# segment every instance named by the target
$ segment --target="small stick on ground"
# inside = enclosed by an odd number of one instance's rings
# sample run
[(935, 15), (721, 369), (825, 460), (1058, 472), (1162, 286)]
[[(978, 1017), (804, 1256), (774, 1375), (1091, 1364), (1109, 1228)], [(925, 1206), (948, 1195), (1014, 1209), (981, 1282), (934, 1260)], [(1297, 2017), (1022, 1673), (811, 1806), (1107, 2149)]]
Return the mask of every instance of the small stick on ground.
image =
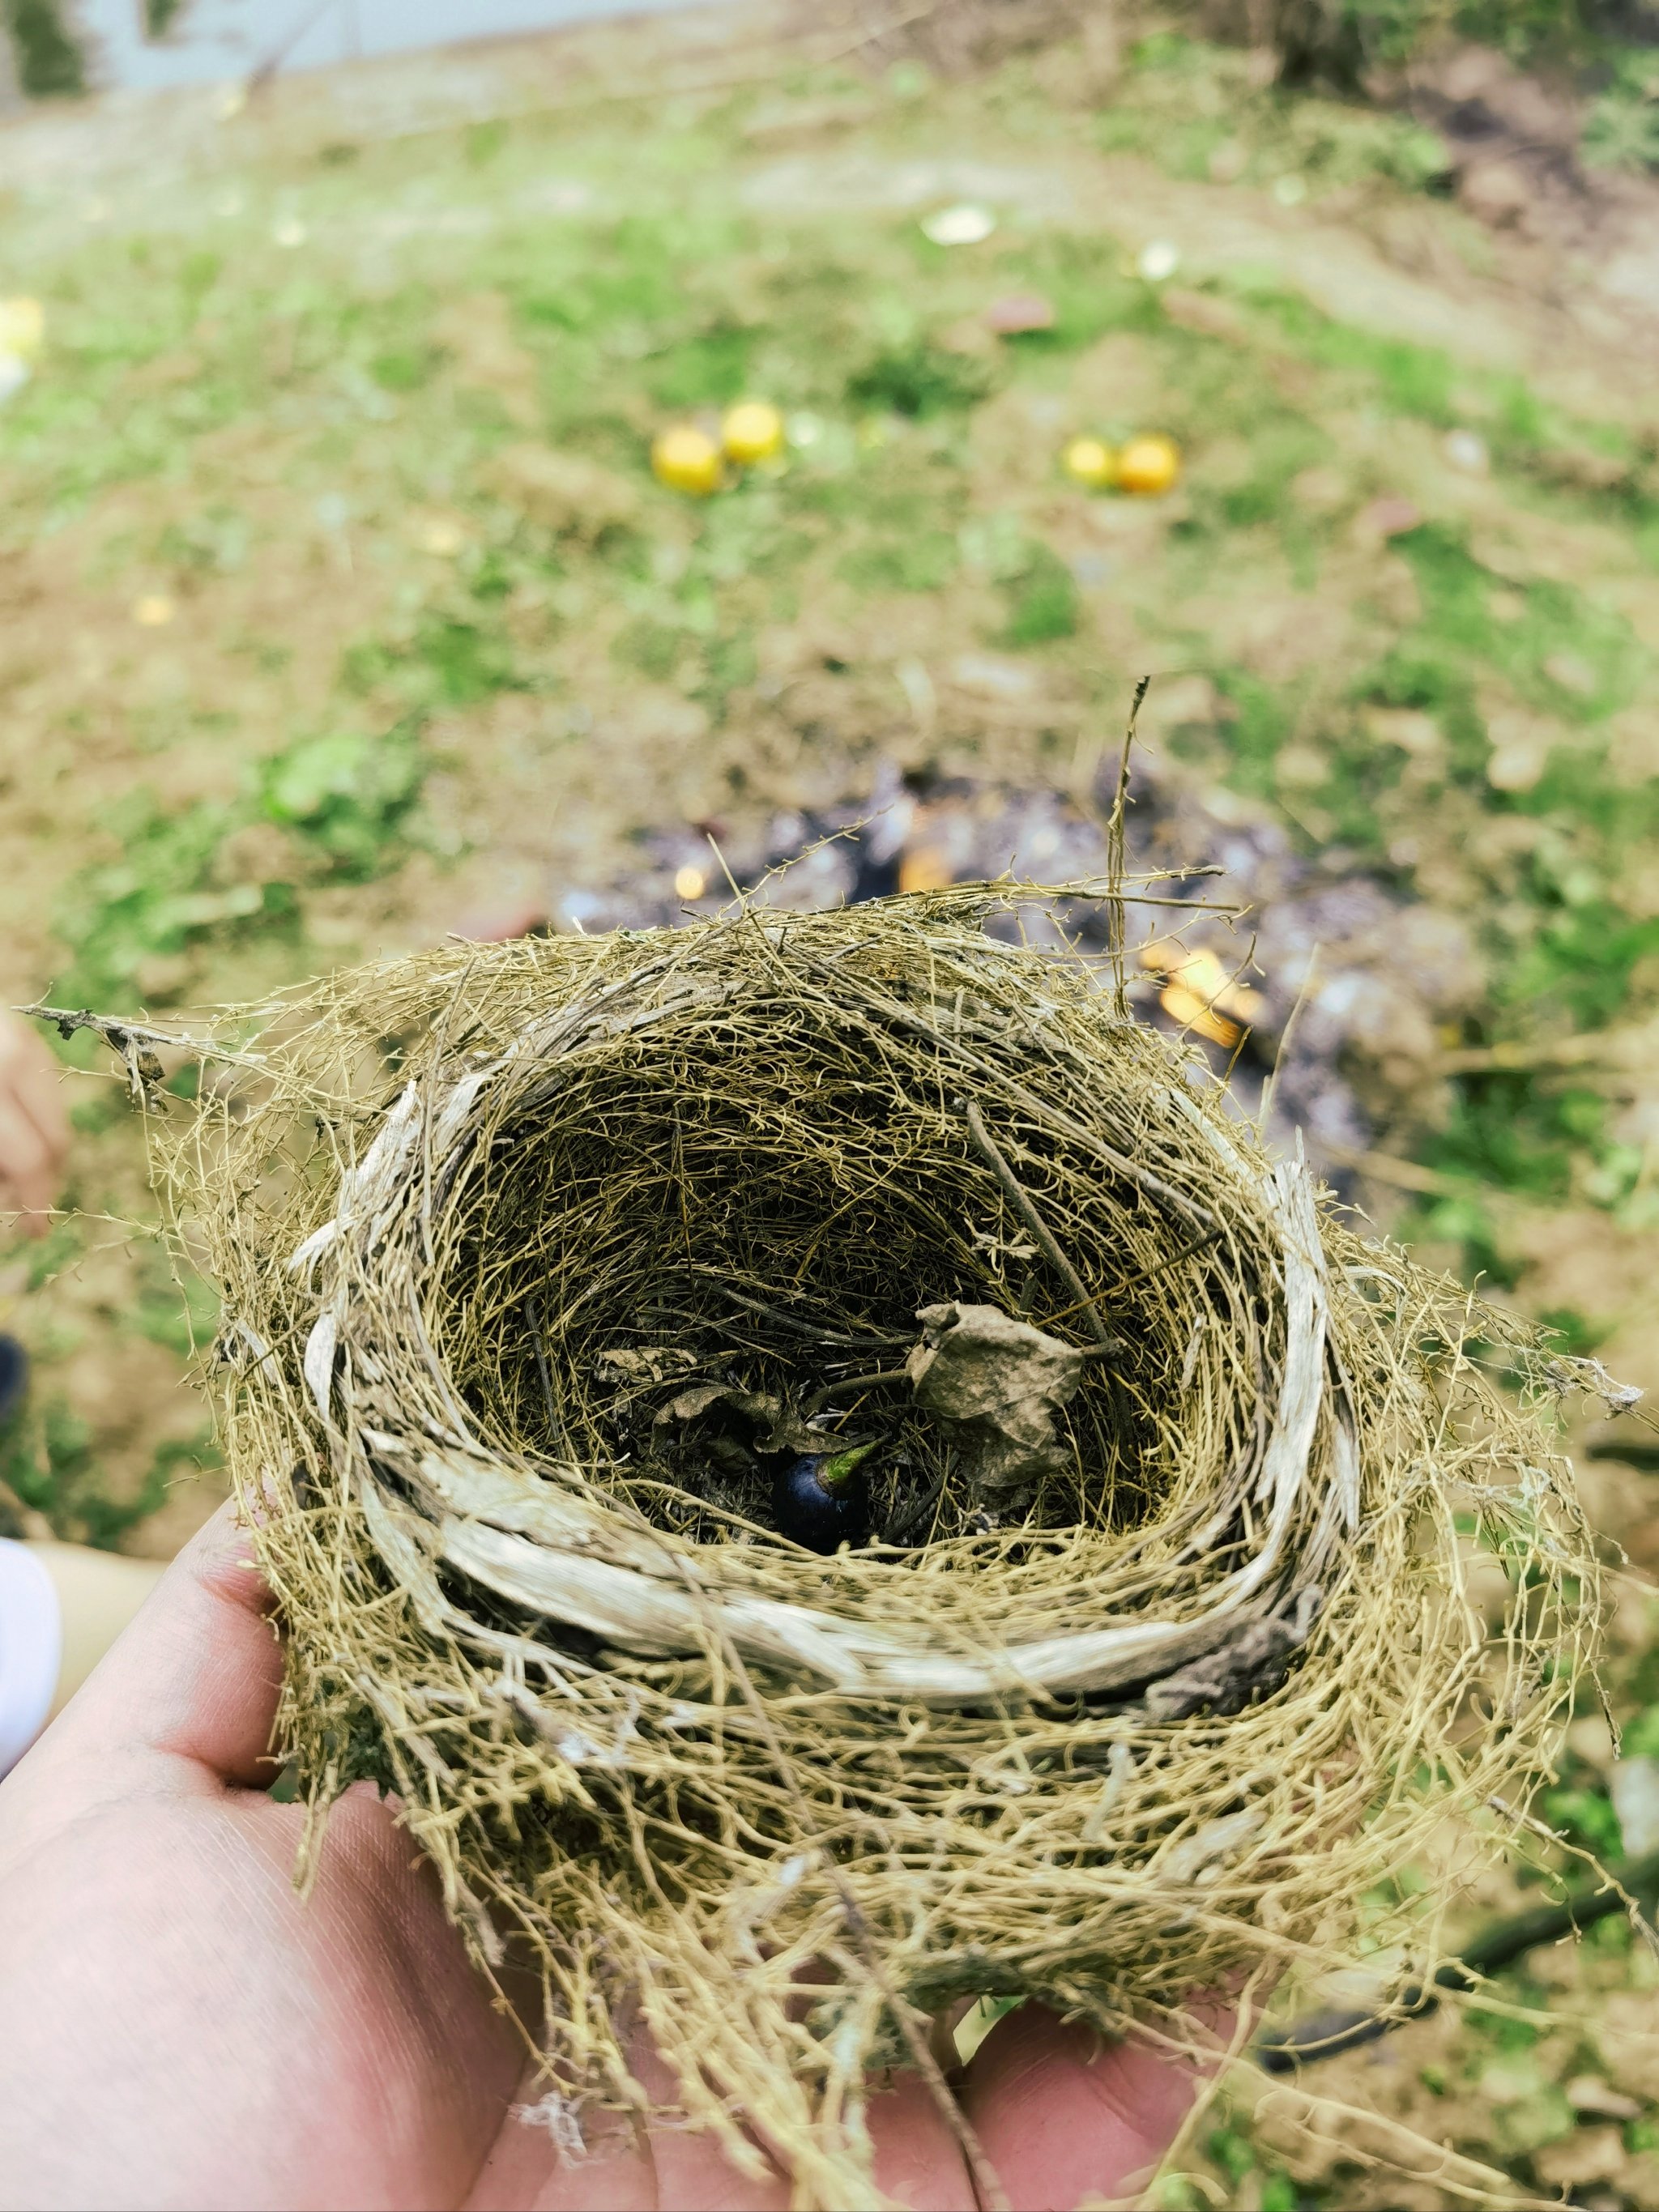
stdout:
[(1659, 1883), (1659, 1852), (1653, 1852), (1605, 1874), (1600, 1884), (1555, 1905), (1532, 1908), (1495, 1922), (1473, 1941), (1461, 1957), (1443, 1963), (1429, 1984), (1410, 1984), (1387, 2011), (1333, 2010), (1313, 2014), (1264, 2037), (1255, 2055), (1266, 2072), (1278, 2074), (1359, 2047), (1437, 2009), (1444, 1992), (1466, 1995), (1476, 1990), (1481, 1982), (1540, 1945), (1556, 1943), (1632, 1906), (1632, 1894)]
[(1115, 1344), (1087, 1290), (989, 1133), (976, 1104), (971, 1100), (965, 1103), (964, 1115), (972, 1139), (992, 1169), (1008, 1200), (1057, 1273), (1070, 1288), (1091, 1329), (1103, 1347)]
[(1304, 975), (1276, 1047), (1273, 1063), (1262, 1092), (1258, 1114), (1258, 1126), (1266, 1132), (1282, 1069), (1287, 1065), (1291, 1044), (1313, 988), (1322, 947), (1316, 942), (1311, 951)]

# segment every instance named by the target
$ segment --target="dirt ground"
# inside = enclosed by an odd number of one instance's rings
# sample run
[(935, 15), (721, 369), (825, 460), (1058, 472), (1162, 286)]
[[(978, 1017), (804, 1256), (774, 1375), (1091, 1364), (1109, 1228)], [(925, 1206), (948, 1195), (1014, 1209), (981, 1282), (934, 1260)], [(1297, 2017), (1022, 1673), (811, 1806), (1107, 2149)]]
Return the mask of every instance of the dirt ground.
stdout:
[[(1418, 88), (1415, 116), (1274, 94), (1251, 58), (1129, 18), (997, 58), (928, 33), (754, 7), (723, 16), (368, 66), (304, 82), (27, 117), (0, 131), (9, 290), (44, 302), (45, 345), (0, 418), (0, 984), (12, 999), (166, 1013), (253, 996), (342, 961), (544, 916), (568, 927), (641, 874), (882, 787), (1059, 793), (1087, 821), (1136, 677), (1156, 677), (1144, 723), (1147, 804), (1275, 890), (1328, 947), (1344, 910), (1372, 916), (1317, 993), (1364, 1127), (1344, 1165), (1378, 1224), (1510, 1295), (1634, 1383), (1659, 1384), (1659, 1328), (1649, 1286), (1659, 1219), (1659, 238), (1654, 185), (1576, 167), (1571, 106), (1475, 55)], [(1637, 2205), (1659, 2197), (1651, 1957), (1618, 1921), (1579, 1948), (1534, 1956), (1475, 2014), (1424, 2021), (1253, 2113), (1248, 2083), (1207, 2121), (1169, 2204), (1450, 2203), (1466, 2168), (1401, 2183), (1401, 2124), (1503, 2171), (1518, 2199)], [(77, 1140), (65, 1215), (46, 1243), (8, 1255), (0, 1287), (38, 1364), (33, 1404), (0, 1468), (13, 1521), (166, 1556), (219, 1494), (195, 1368), (213, 1337), (212, 1294), (167, 1255), (124, 1091), (82, 1039), (70, 1049)], [(1581, 1437), (1591, 1510), (1630, 1556), (1613, 1583), (1611, 1696), (1640, 1761), (1659, 1761), (1658, 1460), (1603, 1423)], [(652, 481), (650, 435), (750, 392), (785, 409), (785, 453), (700, 502)], [(1598, 1852), (1653, 1846), (1601, 1720), (1583, 1717), (1546, 1817)], [(1058, 465), (1069, 436), (1177, 438), (1182, 481), (1159, 500), (1089, 490)], [(1263, 907), (1259, 986), (1281, 1012), (1304, 989), (1309, 947)], [(978, 243), (938, 245), (921, 220), (956, 203), (993, 218)], [(1475, 1880), (1459, 1926), (1512, 1905), (1530, 1874)], [(995, 303), (1036, 295), (1047, 327), (998, 336)], [(1331, 2099), (1386, 2114), (1360, 2130)]]

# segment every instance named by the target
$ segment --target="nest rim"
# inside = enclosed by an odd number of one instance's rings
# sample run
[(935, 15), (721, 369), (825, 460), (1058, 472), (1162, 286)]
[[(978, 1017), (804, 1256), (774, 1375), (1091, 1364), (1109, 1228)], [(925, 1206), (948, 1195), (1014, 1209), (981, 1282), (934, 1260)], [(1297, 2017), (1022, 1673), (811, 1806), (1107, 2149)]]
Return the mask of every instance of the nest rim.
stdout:
[[(1264, 1376), (1273, 1403), (1253, 1462), (1237, 1470), (1238, 1495), (1256, 1487), (1270, 1500), (1263, 1542), (1197, 1613), (1068, 1632), (1024, 1597), (1023, 1633), (990, 1658), (1001, 1626), (972, 1590), (972, 1625), (933, 1618), (921, 1633), (876, 1619), (893, 1601), (879, 1585), (915, 1571), (915, 1559), (878, 1544), (826, 1565), (755, 1523), (769, 1556), (758, 1563), (729, 1543), (688, 1541), (618, 1510), (588, 1464), (492, 1449), (451, 1378), (424, 1297), (438, 1278), (411, 1267), (408, 1308), (376, 1310), (372, 1359), (403, 1381), (422, 1367), (451, 1429), (447, 1448), (424, 1447), (421, 1474), (441, 1510), (477, 1519), (448, 1525), (447, 1555), (454, 1568), (626, 1652), (665, 1658), (702, 1648), (710, 1607), (746, 1662), (792, 1668), (846, 1695), (974, 1706), (1010, 1696), (1092, 1696), (1154, 1678), (1202, 1656), (1245, 1620), (1293, 1610), (1359, 1522), (1358, 1445), (1340, 1364), (1329, 1347), (1329, 1297), (1314, 1183), (1304, 1164), (1261, 1161), (1194, 1103), (1168, 1053), (1165, 1121), (1218, 1155), (1207, 1202), (1125, 1155), (1023, 1085), (1008, 1085), (1022, 1108), (1073, 1139), (1152, 1204), (1176, 1247), (1253, 1230), (1271, 1257), (1261, 1270), (1261, 1295), (1277, 1293), (1283, 1351)], [(430, 1235), (430, 1206), (451, 1206), (471, 1156), (504, 1133), (514, 1087), (536, 1093), (549, 1069), (623, 1036), (631, 1054), (641, 1035), (708, 1011), (695, 978), (752, 933), (751, 917), (695, 925), (630, 974), (627, 990), (605, 981), (579, 1021), (567, 1003), (489, 1061), (406, 1084), (359, 1164), (342, 1175), (337, 1211), (296, 1246), (287, 1265), (307, 1285), (325, 1266), (336, 1289), (321, 1296), (301, 1363), (319, 1419), (335, 1428), (341, 1346), (362, 1332), (345, 1285), (385, 1273), (401, 1192), (406, 1239)], [(1153, 1514), (1125, 1541), (1085, 1547), (1081, 1531), (1063, 1531), (1055, 1547), (1076, 1577), (1097, 1584), (1173, 1527), (1225, 1520), (1225, 1501), (1176, 1499), (1176, 1513)], [(1334, 1504), (1314, 1532), (1311, 1558), (1294, 1558), (1290, 1526), (1310, 1483), (1316, 1438), (1334, 1468)], [(363, 1387), (352, 1425), (374, 1453), (393, 1454), (394, 1431)], [(960, 1551), (971, 1575), (983, 1576), (988, 1547), (973, 1536), (935, 1540), (934, 1558)], [(1112, 1014), (1109, 1029), (1125, 1048), (1147, 1052), (1149, 1033)], [(507, 1506), (480, 1473), (491, 1466), (522, 1492)], [(1034, 956), (1010, 950), (1000, 958), (1029, 988)], [(799, 921), (760, 932), (775, 951), (804, 931)], [(651, 1006), (650, 990), (689, 974), (692, 988)], [(1216, 1187), (1234, 1194), (1233, 1221), (1218, 1218)], [(945, 946), (922, 922), (919, 930), (934, 959)], [(417, 1183), (430, 1195), (418, 1212), (408, 1201)]]

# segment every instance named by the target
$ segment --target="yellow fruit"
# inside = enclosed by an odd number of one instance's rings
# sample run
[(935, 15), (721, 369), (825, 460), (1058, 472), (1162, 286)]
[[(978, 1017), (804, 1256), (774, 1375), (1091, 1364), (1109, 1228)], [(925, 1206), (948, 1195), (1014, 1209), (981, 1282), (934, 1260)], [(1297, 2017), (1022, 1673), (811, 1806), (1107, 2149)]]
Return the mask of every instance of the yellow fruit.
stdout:
[(1181, 471), (1181, 454), (1174, 441), (1160, 434), (1136, 437), (1125, 444), (1119, 456), (1116, 481), (1122, 490), (1133, 495), (1154, 496), (1166, 493), (1176, 484)]
[(925, 845), (908, 849), (902, 858), (898, 876), (898, 890), (903, 893), (915, 893), (949, 887), (956, 879), (949, 854), (936, 848)]
[(40, 301), (27, 295), (0, 299), (0, 349), (27, 359), (38, 353), (44, 341), (45, 319)]
[(696, 425), (684, 424), (670, 428), (659, 434), (652, 446), (652, 467), (659, 480), (669, 488), (696, 495), (706, 495), (720, 489), (723, 478), (722, 455), (715, 441)]
[(736, 464), (752, 465), (769, 459), (781, 452), (784, 440), (784, 422), (779, 410), (767, 401), (747, 401), (732, 405), (724, 414), (721, 428), (723, 446), (726, 456)]
[(1139, 956), (1142, 967), (1164, 976), (1159, 1005), (1178, 1024), (1230, 1049), (1240, 1042), (1245, 1030), (1266, 1016), (1268, 1004), (1261, 994), (1229, 971), (1213, 951), (1170, 941), (1142, 946)]
[(1243, 1033), (1240, 1027), (1176, 980), (1164, 986), (1158, 1000), (1164, 1012), (1182, 1029), (1190, 1030), (1229, 1050), (1240, 1044)]
[(1102, 488), (1114, 483), (1119, 461), (1112, 448), (1097, 437), (1083, 436), (1073, 439), (1066, 447), (1061, 460), (1066, 471), (1079, 483), (1092, 488)]
[(417, 543), (423, 552), (441, 557), (453, 557), (460, 552), (465, 543), (464, 533), (459, 526), (449, 518), (428, 518), (417, 531)]

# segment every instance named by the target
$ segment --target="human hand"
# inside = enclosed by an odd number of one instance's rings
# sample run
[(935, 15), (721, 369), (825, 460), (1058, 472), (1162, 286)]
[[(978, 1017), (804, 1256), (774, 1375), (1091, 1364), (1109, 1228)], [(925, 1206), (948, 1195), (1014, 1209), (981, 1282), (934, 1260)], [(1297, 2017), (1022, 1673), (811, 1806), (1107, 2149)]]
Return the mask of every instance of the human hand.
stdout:
[[(385, 1803), (360, 1786), (334, 1808), (310, 1898), (291, 1887), (303, 1811), (270, 1799), (268, 1744), (281, 1665), (259, 1579), (242, 1561), (247, 1541), (226, 1510), (195, 1540), (81, 1694), (0, 1788), (0, 2017), (18, 2024), (0, 2069), (0, 2207), (467, 2207), (471, 2212), (787, 2206), (787, 2180), (757, 2184), (737, 2173), (710, 2138), (584, 2112), (585, 2156), (567, 2163), (547, 2131), (514, 2114), (538, 2100), (522, 2045), (444, 1916), (434, 1880)], [(1194, 2072), (1137, 2047), (1106, 2047), (1030, 2009), (1000, 2023), (976, 2055), (959, 2092), (963, 2106), (1015, 2208), (1060, 2208), (1119, 2192), (1157, 2160), (1192, 2101)], [(944, 2209), (975, 2203), (957, 2141), (915, 2078), (900, 2076), (870, 2105), (879, 2185), (901, 2203)], [(659, 2060), (645, 2051), (634, 2062), (647, 2090), (668, 2089)]]
[(49, 1211), (56, 1198), (70, 1141), (69, 1121), (60, 1090), (60, 1070), (48, 1046), (32, 1026), (10, 1012), (0, 1009), (0, 1215), (15, 1213), (17, 1228), (26, 1235), (42, 1236), (49, 1226)]

